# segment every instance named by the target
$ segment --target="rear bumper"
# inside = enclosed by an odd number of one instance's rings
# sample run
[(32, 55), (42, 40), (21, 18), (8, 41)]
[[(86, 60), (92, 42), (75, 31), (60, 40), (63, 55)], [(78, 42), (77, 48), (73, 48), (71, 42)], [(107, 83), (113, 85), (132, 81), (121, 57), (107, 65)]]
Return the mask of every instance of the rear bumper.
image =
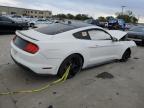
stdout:
[(24, 69), (29, 70), (27, 71), (32, 71), (33, 72), (30, 68), (20, 63), (13, 58), (11, 54), (11, 56), (12, 60), (19, 66), (23, 68)]
[(18, 48), (12, 43), (11, 44), (12, 48), (11, 49), (11, 56), (14, 61), (14, 62), (20, 66), (32, 71), (37, 74), (43, 74), (56, 75), (58, 70), (58, 61), (60, 60), (54, 59), (48, 59), (41, 55), (42, 54), (31, 55), (25, 52)]

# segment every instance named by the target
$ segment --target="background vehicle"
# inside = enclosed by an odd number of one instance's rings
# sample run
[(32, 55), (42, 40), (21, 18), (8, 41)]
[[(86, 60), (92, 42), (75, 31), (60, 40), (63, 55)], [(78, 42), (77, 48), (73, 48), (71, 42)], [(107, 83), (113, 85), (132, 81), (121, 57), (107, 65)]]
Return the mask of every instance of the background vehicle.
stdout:
[(144, 45), (144, 26), (138, 26), (131, 28), (128, 32), (128, 38), (134, 41), (138, 44), (140, 44)]
[(20, 22), (26, 22), (28, 20), (25, 20), (23, 16), (15, 15), (14, 15), (9, 18), (11, 18), (15, 21)]
[(36, 73), (41, 74), (50, 74), (55, 75), (62, 76), (69, 65), (71, 64), (71, 67), (69, 77), (73, 76), (83, 68), (85, 68), (93, 66), (96, 64), (111, 60), (118, 59), (122, 61), (127, 61), (131, 56), (131, 54), (133, 50), (131, 48), (136, 46), (134, 41), (127, 41), (125, 38), (127, 33), (122, 31), (107, 31), (100, 27), (89, 24), (79, 22), (72, 22), (67, 24), (65, 23), (53, 23), (46, 27), (35, 29), (28, 30), (24, 31), (18, 31), (16, 32), (16, 36), (11, 43), (11, 55), (14, 60), (15, 61), (19, 64), (23, 65), (23, 66), (28, 68)]
[(17, 30), (24, 30), (28, 29), (28, 23), (24, 22), (17, 22), (8, 17), (4, 16), (0, 16), (0, 33), (13, 33)]
[(108, 22), (108, 29), (113, 30), (113, 29), (116, 30), (121, 30), (119, 29), (124, 30), (125, 30), (125, 25), (126, 25), (124, 20), (122, 19), (110, 19)]
[(90, 24), (99, 26), (100, 24), (98, 20), (90, 19), (86, 20), (83, 22)]
[(23, 16), (17, 15), (1, 15), (7, 17), (17, 22), (28, 22), (30, 20), (28, 18)]
[(30, 27), (34, 27), (40, 24), (49, 24), (53, 23), (45, 19), (35, 19), (29, 22)]

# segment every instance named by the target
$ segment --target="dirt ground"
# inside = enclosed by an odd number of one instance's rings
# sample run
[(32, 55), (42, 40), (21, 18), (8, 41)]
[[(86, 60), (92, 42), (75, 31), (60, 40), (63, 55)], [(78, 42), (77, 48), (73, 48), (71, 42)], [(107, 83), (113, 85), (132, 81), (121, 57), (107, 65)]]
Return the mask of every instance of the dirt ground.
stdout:
[[(116, 62), (109, 63), (101, 66), (97, 66), (90, 69), (84, 70), (76, 75), (73, 79), (68, 80), (61, 84), (55, 85), (44, 91), (43, 92), (27, 94), (21, 94), (5, 96), (0, 96), (0, 108), (144, 108), (144, 103), (143, 105), (144, 99), (144, 47), (138, 47), (135, 55), (126, 63)], [(4, 92), (16, 90), (24, 90), (42, 87), (44, 85), (56, 80), (56, 77), (48, 76), (39, 76), (32, 73), (17, 66), (12, 60), (10, 56), (10, 41), (14, 35), (1, 35), (0, 38), (0, 92)], [(103, 72), (107, 72), (113, 75), (113, 78), (109, 79), (105, 79), (97, 78), (98, 73), (99, 74)]]

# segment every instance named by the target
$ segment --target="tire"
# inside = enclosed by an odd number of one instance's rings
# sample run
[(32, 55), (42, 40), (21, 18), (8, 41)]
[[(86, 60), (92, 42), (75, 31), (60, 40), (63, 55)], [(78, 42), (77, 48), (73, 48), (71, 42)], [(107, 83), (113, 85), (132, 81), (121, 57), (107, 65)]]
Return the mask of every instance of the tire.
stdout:
[(83, 64), (83, 59), (80, 55), (76, 54), (74, 54), (69, 56), (62, 62), (62, 63), (58, 71), (57, 77), (58, 76), (59, 77), (62, 77), (69, 65), (71, 64), (71, 68), (69, 73), (68, 78), (70, 78), (74, 77), (77, 73), (81, 71)]
[(129, 49), (127, 49), (124, 53), (120, 61), (120, 62), (124, 62), (128, 61), (128, 60), (131, 56), (131, 50)]

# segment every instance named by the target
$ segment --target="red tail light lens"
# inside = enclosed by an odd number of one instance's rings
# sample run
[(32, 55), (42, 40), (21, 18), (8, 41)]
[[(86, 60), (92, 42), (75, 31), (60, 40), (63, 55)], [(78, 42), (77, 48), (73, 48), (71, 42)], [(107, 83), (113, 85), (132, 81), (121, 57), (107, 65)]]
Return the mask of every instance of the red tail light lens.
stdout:
[(24, 38), (22, 38), (18, 36), (17, 36), (13, 38), (13, 43), (19, 48), (29, 53), (34, 54), (37, 52), (38, 52), (39, 48), (36, 44), (33, 43), (23, 39)]
[(35, 54), (37, 51), (38, 53), (39, 47), (38, 46), (32, 43), (27, 43), (23, 50), (30, 53)]

